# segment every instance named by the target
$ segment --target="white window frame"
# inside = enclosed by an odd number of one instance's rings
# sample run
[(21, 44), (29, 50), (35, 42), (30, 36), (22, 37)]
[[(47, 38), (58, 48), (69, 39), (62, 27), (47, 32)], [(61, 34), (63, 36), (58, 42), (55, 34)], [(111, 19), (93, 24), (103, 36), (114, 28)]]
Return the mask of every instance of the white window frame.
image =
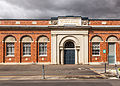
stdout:
[[(47, 42), (39, 42), (39, 56), (47, 56)], [(40, 52), (40, 48), (42, 48), (43, 47), (43, 51), (42, 52)], [(40, 44), (44, 44), (41, 47)], [(42, 50), (42, 49), (41, 49)], [(42, 54), (42, 55), (41, 55)]]
[[(100, 42), (92, 42), (92, 56), (100, 56)], [(93, 44), (99, 44), (99, 55), (93, 55)], [(96, 50), (97, 50), (97, 49), (96, 48)]]
[[(15, 46), (14, 46), (14, 43), (6, 43), (6, 56), (11, 56), (14, 57), (15, 54)], [(9, 44), (9, 47), (8, 47)], [(9, 49), (8, 49), (9, 48)]]
[[(31, 56), (31, 43), (23, 43), (23, 56)], [(25, 44), (27, 44), (26, 46)], [(27, 48), (29, 48), (27, 49)], [(29, 45), (28, 45), (29, 44)], [(24, 49), (25, 48), (25, 49)], [(30, 50), (29, 49), (30, 49)], [(30, 51), (30, 52), (29, 51)], [(29, 54), (30, 54), (30, 55)]]

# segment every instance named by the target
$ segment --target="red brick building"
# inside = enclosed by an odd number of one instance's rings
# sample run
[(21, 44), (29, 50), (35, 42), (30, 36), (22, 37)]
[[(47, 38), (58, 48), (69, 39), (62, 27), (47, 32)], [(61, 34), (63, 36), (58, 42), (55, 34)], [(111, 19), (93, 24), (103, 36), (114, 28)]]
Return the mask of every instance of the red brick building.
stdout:
[(100, 63), (107, 62), (110, 64), (120, 63), (120, 33), (120, 19), (88, 19), (87, 17), (75, 16), (61, 16), (63, 17), (58, 16), (60, 17), (56, 17), (49, 19), (0, 19), (0, 63), (18, 63), (16, 64), (23, 63), (30, 63), (51, 64), (96, 64)]
[[(96, 63), (100, 62), (98, 63), (108, 62), (110, 64), (118, 63), (119, 65), (120, 61), (120, 41), (119, 43), (120, 37), (120, 19), (90, 19), (89, 24), (90, 22), (91, 29), (89, 31), (89, 62), (92, 63)], [(95, 48), (96, 46), (96, 50), (92, 48)], [(96, 52), (98, 53), (93, 53)]]
[[(47, 62), (51, 62), (51, 31), (47, 28), (44, 26), (49, 25), (49, 20), (26, 20), (22, 19), (24, 20), (1, 20), (0, 35), (0, 63), (32, 63)], [(40, 43), (41, 45), (43, 44), (44, 46), (44, 42), (47, 46), (47, 56), (43, 55), (43, 56), (39, 54), (40, 48)], [(29, 49), (27, 50), (24, 50), (26, 49)], [(43, 27), (41, 26), (44, 25)], [(29, 50), (30, 50), (30, 52), (28, 51)], [(26, 48), (24, 49), (22, 48)]]

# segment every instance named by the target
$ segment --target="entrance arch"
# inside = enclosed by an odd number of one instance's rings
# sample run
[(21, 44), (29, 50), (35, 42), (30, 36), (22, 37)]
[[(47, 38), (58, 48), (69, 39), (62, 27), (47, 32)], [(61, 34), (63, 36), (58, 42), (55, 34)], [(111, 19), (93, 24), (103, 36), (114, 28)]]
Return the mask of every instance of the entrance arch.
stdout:
[(65, 41), (64, 48), (64, 64), (75, 64), (75, 46), (73, 42), (71, 41), (67, 41), (66, 43)]
[[(59, 52), (60, 58), (58, 59), (61, 65), (62, 64), (79, 64), (80, 57), (79, 59), (80, 55), (80, 43), (78, 39), (74, 36), (67, 36), (63, 37), (60, 41), (59, 46)], [(68, 58), (69, 60), (69, 56), (71, 52), (72, 56), (74, 56), (72, 60), (74, 60), (70, 62), (66, 59)], [(69, 62), (64, 62), (67, 61)], [(72, 58), (71, 56), (70, 58)], [(68, 57), (65, 57), (66, 56)]]

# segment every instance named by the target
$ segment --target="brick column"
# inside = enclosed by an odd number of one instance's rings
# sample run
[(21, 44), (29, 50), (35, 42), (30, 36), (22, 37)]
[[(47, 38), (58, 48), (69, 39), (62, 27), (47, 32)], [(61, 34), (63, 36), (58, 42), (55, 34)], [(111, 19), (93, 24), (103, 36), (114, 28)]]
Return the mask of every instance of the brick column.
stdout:
[(0, 63), (3, 63), (4, 61), (4, 42), (1, 41), (0, 44)]
[(104, 48), (106, 51), (106, 42), (100, 42), (100, 58), (101, 56), (100, 62), (106, 62), (106, 53), (103, 53)]
[(36, 50), (37, 46), (37, 42), (35, 41), (31, 43), (31, 55), (32, 57), (31, 58), (33, 63), (36, 63), (37, 61), (37, 48)]
[(120, 43), (116, 42), (116, 62), (119, 62), (120, 61), (119, 56), (119, 44)]
[(5, 60), (5, 44), (6, 43), (2, 42), (2, 61), (4, 64)]
[(18, 42), (15, 42), (15, 61), (16, 63), (20, 63), (20, 49), (21, 51), (20, 46), (20, 41), (16, 41)]
[(89, 42), (89, 62), (92, 62), (92, 42)]
[(108, 62), (108, 42), (104, 43), (106, 44), (106, 53), (105, 62)]

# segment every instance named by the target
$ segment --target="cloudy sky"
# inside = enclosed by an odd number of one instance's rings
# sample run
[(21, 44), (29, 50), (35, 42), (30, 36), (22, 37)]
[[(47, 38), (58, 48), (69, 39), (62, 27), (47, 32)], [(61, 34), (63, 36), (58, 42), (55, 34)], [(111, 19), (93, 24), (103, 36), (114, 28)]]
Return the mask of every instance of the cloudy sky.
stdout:
[(56, 16), (72, 15), (76, 15), (87, 16), (90, 18), (120, 18), (120, 0), (0, 0), (0, 18), (6, 18), (4, 19), (11, 18), (34, 18), (32, 19), (39, 18), (48, 18)]

